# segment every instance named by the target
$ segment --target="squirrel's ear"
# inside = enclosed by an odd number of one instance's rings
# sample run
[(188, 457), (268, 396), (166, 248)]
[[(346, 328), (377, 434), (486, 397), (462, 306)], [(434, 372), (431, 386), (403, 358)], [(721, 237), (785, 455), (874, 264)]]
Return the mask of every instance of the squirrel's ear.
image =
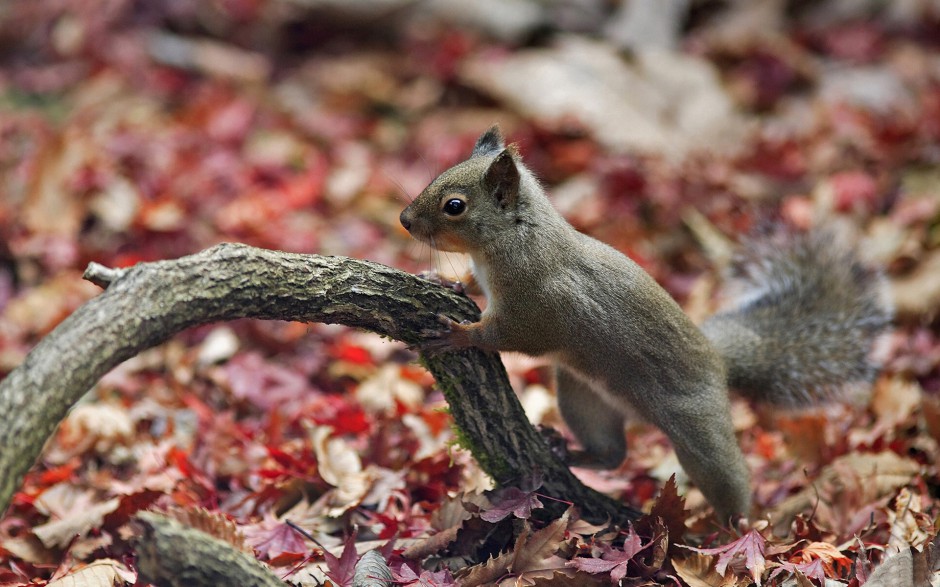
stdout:
[(479, 137), (472, 152), (471, 156), (485, 155), (494, 153), (505, 148), (504, 140), (500, 131), (498, 125), (493, 125)]
[(484, 185), (488, 192), (494, 195), (501, 208), (506, 209), (514, 206), (518, 195), (520, 179), (518, 168), (509, 149), (503, 149), (490, 165), (487, 170), (484, 177)]

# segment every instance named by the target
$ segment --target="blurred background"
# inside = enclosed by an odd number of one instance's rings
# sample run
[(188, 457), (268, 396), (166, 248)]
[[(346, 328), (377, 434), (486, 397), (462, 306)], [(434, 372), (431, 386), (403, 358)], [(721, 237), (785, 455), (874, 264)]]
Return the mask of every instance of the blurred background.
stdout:
[[(853, 226), (866, 257), (888, 268), (902, 324), (890, 344), (889, 370), (915, 399), (930, 416), (927, 436), (904, 439), (904, 450), (928, 460), (940, 432), (940, 328), (935, 314), (940, 300), (940, 1), (924, 0), (10, 0), (0, 2), (0, 376), (15, 368), (38, 340), (98, 289), (79, 278), (90, 260), (114, 267), (186, 255), (227, 240), (276, 249), (367, 258), (414, 272), (434, 267), (448, 273), (458, 263), (413, 242), (398, 222), (399, 211), (438, 173), (468, 155), (477, 135), (496, 122), (548, 188), (554, 203), (575, 226), (629, 253), (697, 317), (714, 307), (717, 276), (734, 240), (771, 220), (803, 227), (836, 221)], [(455, 486), (456, 466), (442, 448), (448, 425), (427, 376), (409, 365), (412, 353), (332, 326), (245, 322), (196, 329), (111, 374), (98, 391), (131, 431), (147, 430), (150, 446), (168, 460), (183, 454), (193, 468), (218, 476), (214, 482), (182, 481), (171, 492), (176, 503), (211, 503), (244, 521), (285, 496), (310, 448), (304, 430), (311, 421), (354, 436), (413, 411), (425, 419), (422, 437), (415, 422), (356, 440), (362, 459), (392, 468), (404, 466), (417, 446), (426, 448), (425, 473)], [(87, 416), (67, 424), (39, 471), (71, 462), (100, 439), (105, 463), (124, 434), (96, 428), (103, 420)], [(509, 358), (510, 373), (525, 388), (543, 385), (546, 375), (524, 360)], [(399, 389), (375, 405), (346, 398), (368, 382), (372, 390)], [(631, 485), (634, 504), (650, 497), (663, 479), (653, 479), (643, 494), (641, 479)], [(847, 450), (845, 434), (819, 439), (831, 456)], [(22, 501), (16, 515), (31, 524), (47, 519)], [(37, 495), (55, 480), (33, 476), (23, 495)], [(882, 446), (904, 436), (878, 428), (887, 436), (857, 440)], [(531, 413), (547, 414), (549, 404), (535, 399)], [(444, 485), (420, 493), (428, 500), (447, 491)], [(262, 463), (279, 475), (257, 478)], [(640, 458), (648, 479), (659, 476)], [(797, 470), (790, 483), (805, 482)]]

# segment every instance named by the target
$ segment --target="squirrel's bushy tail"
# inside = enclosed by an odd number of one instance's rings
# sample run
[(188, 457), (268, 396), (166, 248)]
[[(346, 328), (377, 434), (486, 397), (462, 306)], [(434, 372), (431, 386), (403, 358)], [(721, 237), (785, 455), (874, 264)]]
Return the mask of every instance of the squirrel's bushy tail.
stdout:
[(893, 314), (885, 280), (880, 271), (865, 266), (853, 251), (841, 244), (833, 233), (826, 231), (804, 234), (778, 230), (746, 245), (733, 264), (731, 285), (738, 290), (727, 307), (707, 320), (702, 326), (705, 335), (715, 346), (727, 365), (729, 387), (754, 400), (787, 407), (802, 407), (837, 397), (872, 382), (880, 366), (872, 354), (876, 339), (887, 330)]

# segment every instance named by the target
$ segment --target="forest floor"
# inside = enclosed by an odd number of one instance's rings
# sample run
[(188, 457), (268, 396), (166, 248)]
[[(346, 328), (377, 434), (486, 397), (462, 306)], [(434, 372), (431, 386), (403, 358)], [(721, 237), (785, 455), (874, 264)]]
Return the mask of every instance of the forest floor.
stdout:
[[(936, 576), (940, 470), (940, 15), (936, 2), (860, 3), (753, 3), (779, 10), (747, 9), (734, 3), (700, 2), (680, 30), (676, 51), (622, 50), (599, 16), (474, 20), (363, 1), (361, 13), (285, 0), (153, 1), (42, 0), (0, 6), (0, 377), (14, 369), (41, 338), (100, 289), (80, 279), (89, 261), (117, 267), (190, 254), (226, 240), (293, 252), (353, 256), (416, 272), (430, 268), (457, 274), (464, 260), (415, 243), (398, 223), (399, 212), (439, 172), (467, 156), (480, 132), (498, 122), (574, 226), (624, 251), (651, 273), (697, 321), (715, 310), (727, 248), (765, 223), (847, 225), (868, 262), (885, 268), (897, 308), (896, 329), (880, 344), (886, 365), (867, 400), (796, 414), (767, 413), (736, 399), (733, 418), (750, 468), (757, 514), (747, 532), (722, 529), (699, 492), (683, 476), (665, 435), (639, 421), (628, 426), (629, 459), (616, 471), (576, 471), (585, 483), (647, 512), (667, 486), (659, 511), (668, 520), (612, 529), (581, 522), (576, 502), (563, 518), (535, 521), (530, 510), (541, 506), (537, 489), (498, 492), (455, 439), (445, 400), (405, 346), (338, 326), (246, 320), (195, 328), (119, 366), (74, 407), (0, 519), (0, 585), (145, 585), (137, 577), (132, 514), (152, 508), (229, 536), (289, 583), (348, 585), (357, 556), (379, 547), (400, 585), (749, 585), (911, 585)], [(509, 354), (503, 361), (532, 421), (567, 433), (555, 407), (546, 363)], [(915, 569), (911, 582), (884, 579), (908, 564)], [(608, 11), (612, 2), (571, 2)]]

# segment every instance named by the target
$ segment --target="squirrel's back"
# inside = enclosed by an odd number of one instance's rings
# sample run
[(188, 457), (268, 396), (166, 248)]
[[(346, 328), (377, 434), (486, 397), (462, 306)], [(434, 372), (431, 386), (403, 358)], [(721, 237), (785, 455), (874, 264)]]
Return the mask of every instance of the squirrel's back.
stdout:
[(837, 397), (853, 389), (867, 388), (881, 367), (872, 352), (876, 338), (887, 329), (892, 317), (885, 280), (879, 271), (868, 267), (830, 231), (818, 230), (804, 235), (781, 229), (746, 244), (732, 265), (732, 286), (738, 290), (730, 306), (709, 318), (702, 326), (703, 332), (716, 348), (726, 364), (729, 387), (749, 398), (784, 407), (802, 407)]

